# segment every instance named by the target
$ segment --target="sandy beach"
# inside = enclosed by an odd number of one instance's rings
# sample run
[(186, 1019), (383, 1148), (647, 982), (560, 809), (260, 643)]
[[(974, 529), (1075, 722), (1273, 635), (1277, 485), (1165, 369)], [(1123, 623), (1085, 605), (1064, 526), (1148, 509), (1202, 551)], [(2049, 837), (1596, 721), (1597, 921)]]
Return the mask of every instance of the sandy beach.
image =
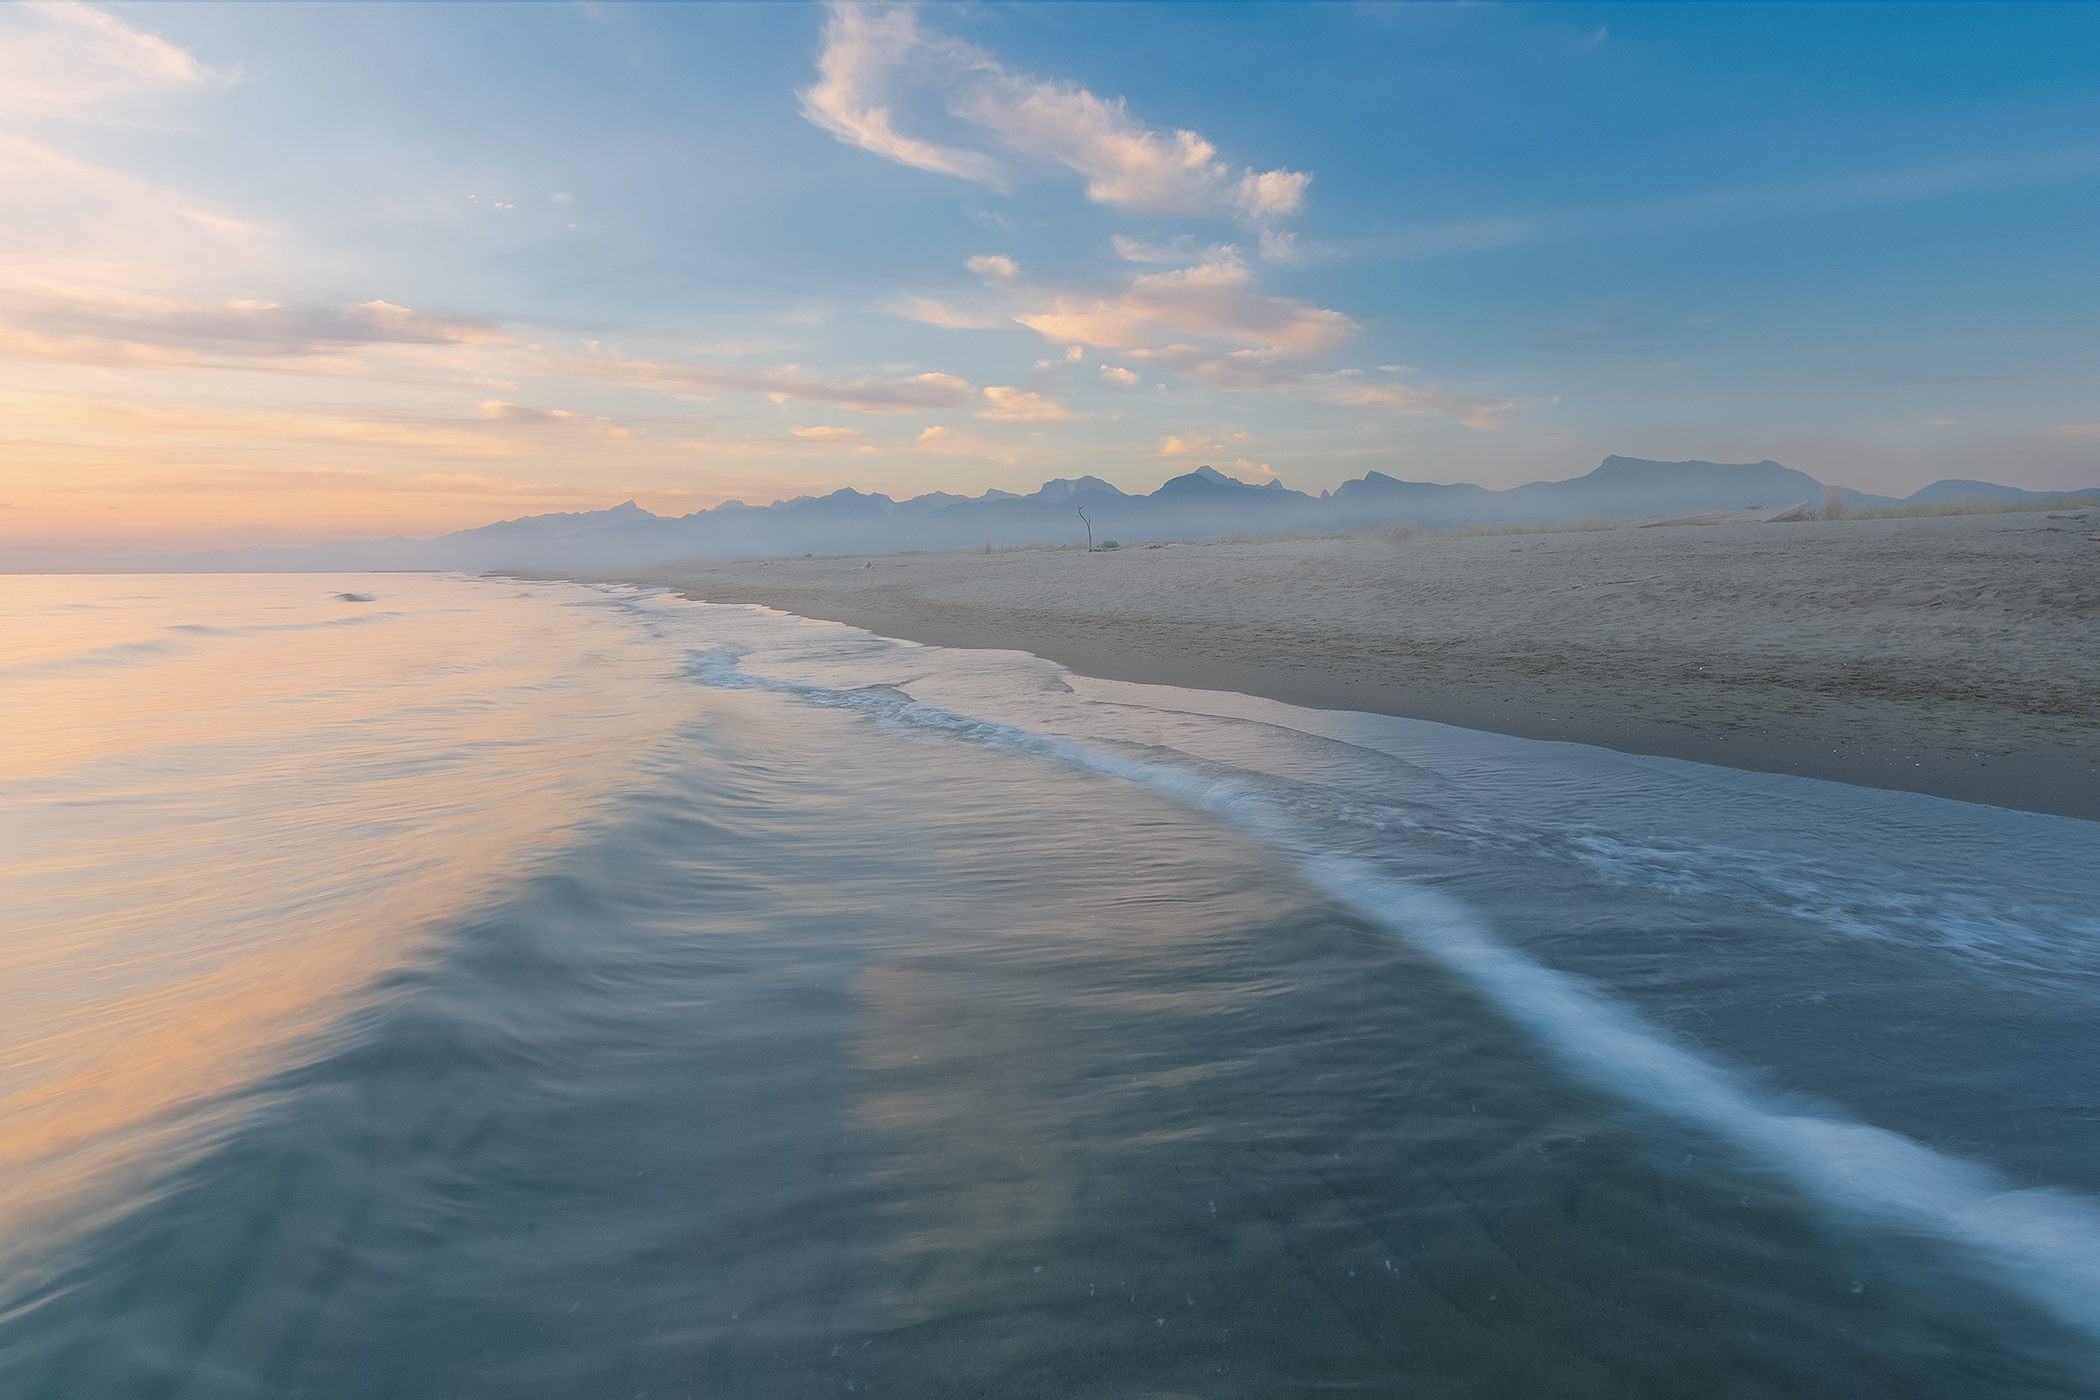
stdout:
[(2043, 513), (1516, 534), (1437, 533), (1144, 547), (681, 562), (618, 575), (712, 602), (757, 604), (926, 643), (1032, 651), (1088, 676), (1250, 693), (1306, 706), (1378, 712), (1503, 732), (2100, 820), (2100, 548), (2095, 511), (2082, 519)]

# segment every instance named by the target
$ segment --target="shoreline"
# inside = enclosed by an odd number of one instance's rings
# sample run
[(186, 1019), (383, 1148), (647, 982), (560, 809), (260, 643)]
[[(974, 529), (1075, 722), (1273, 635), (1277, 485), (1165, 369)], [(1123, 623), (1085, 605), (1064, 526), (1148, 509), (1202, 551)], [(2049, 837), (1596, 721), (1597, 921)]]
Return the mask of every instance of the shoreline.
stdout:
[(2037, 512), (2011, 515), (1610, 530), (1527, 535), (1425, 535), (1140, 548), (691, 561), (606, 572), (502, 572), (507, 576), (666, 587), (690, 599), (767, 607), (929, 645), (1027, 651), (1094, 678), (1242, 693), (1316, 709), (1363, 711), (1490, 731), (2100, 821), (2100, 570), (2100, 547)]

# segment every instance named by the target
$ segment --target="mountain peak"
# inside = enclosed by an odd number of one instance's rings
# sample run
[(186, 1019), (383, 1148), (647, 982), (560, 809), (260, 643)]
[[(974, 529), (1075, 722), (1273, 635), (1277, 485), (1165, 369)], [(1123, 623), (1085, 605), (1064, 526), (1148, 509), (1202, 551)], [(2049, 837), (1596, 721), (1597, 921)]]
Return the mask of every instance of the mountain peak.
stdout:
[(1090, 493), (1098, 493), (1121, 498), (1127, 494), (1101, 478), (1091, 475), (1086, 475), (1076, 479), (1059, 478), (1046, 481), (1033, 498), (1053, 503), (1069, 499), (1074, 496)]
[(1229, 476), (1205, 464), (1176, 480), (1200, 480), (1212, 485), (1251, 490), (1285, 490), (1279, 478), (1258, 484), (1245, 481)]

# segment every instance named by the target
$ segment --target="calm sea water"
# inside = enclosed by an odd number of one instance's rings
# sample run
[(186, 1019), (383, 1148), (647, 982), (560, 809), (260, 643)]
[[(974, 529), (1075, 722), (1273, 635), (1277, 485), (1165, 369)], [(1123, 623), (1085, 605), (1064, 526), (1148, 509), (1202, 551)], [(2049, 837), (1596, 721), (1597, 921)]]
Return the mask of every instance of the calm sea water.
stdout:
[(1340, 1391), (1417, 1396), (2075, 1396), (2100, 1386), (2100, 829), (2089, 823), (1198, 692), (1084, 680), (1026, 655), (921, 648), (761, 611), (564, 584), (373, 576), (12, 578), (1, 596), (0, 1394), (30, 1400), (118, 1397), (1261, 1396)]

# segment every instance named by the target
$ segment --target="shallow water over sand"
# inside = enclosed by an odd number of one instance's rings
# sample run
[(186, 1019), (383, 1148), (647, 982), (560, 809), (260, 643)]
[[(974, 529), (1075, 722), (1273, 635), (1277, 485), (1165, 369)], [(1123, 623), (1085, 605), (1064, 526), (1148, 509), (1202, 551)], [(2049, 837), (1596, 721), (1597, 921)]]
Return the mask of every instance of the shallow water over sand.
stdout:
[(1271, 1395), (1333, 1386), (1425, 1395), (2082, 1395), (2094, 1382), (2093, 1082), (2091, 824), (1201, 694), (1071, 680), (1030, 657), (915, 648), (752, 610), (561, 586), (370, 577), (39, 581), (48, 643), (4, 663), (26, 765), (7, 767), (10, 929), (3, 1059), (14, 1159), (0, 1389), (25, 1396), (532, 1396), (810, 1393)]

